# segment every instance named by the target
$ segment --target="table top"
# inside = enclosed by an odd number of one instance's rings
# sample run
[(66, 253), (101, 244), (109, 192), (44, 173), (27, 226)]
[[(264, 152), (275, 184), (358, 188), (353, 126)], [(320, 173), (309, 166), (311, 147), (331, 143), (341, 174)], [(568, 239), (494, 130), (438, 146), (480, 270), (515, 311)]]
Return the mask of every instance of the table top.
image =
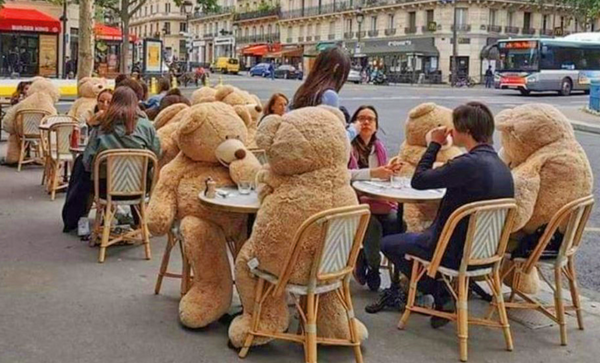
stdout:
[(257, 212), (260, 206), (260, 203), (257, 192), (253, 190), (247, 195), (241, 195), (235, 187), (223, 187), (221, 188), (217, 188), (217, 193), (215, 198), (207, 198), (203, 191), (199, 195), (200, 202), (207, 207), (226, 212), (252, 214)]
[(392, 188), (390, 182), (386, 181), (356, 181), (352, 184), (354, 189), (364, 194), (378, 199), (395, 201), (401, 203), (415, 203), (437, 201), (443, 198), (446, 192), (446, 189), (417, 190), (410, 187)]

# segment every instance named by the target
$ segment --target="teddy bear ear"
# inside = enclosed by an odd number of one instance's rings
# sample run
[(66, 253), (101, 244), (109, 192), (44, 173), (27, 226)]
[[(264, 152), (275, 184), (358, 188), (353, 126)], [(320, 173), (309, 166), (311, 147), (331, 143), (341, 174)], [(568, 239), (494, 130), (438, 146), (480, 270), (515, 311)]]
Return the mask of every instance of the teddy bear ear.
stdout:
[(258, 130), (256, 136), (256, 142), (258, 147), (265, 150), (269, 149), (272, 144), (281, 124), (283, 121), (283, 117), (275, 114), (271, 114), (263, 119), (259, 125)]
[(200, 107), (196, 107), (181, 111), (186, 113), (182, 116), (182, 120), (177, 130), (178, 134), (183, 135), (187, 135), (193, 132), (201, 126), (205, 122), (207, 118), (204, 109)]
[(235, 92), (235, 88), (232, 86), (227, 85), (219, 87), (216, 93), (215, 98), (217, 101), (221, 101), (225, 98), (230, 94), (234, 92)]
[(419, 105), (412, 109), (409, 113), (409, 118), (413, 119), (421, 117), (433, 111), (434, 111), (437, 106), (435, 103), (424, 103)]
[(79, 80), (78, 84), (80, 87), (84, 84), (90, 81), (91, 79), (91, 77), (84, 77), (80, 80)]
[(250, 113), (246, 106), (240, 105), (233, 106), (233, 107), (236, 113), (243, 121), (246, 126), (250, 125), (252, 121), (252, 118)]
[(334, 114), (340, 121), (345, 128), (346, 125), (346, 120), (344, 114), (337, 108), (325, 105), (320, 105), (319, 108), (326, 110)]

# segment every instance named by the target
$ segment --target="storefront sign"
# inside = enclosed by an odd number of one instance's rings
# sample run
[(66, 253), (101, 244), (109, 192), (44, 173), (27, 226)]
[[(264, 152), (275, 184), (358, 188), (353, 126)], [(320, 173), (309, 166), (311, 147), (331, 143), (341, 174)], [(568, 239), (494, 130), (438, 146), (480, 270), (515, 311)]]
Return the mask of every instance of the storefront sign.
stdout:
[(144, 68), (145, 72), (156, 73), (162, 73), (162, 41), (158, 40), (152, 40), (144, 39)]
[(234, 39), (231, 37), (227, 37), (225, 38), (215, 38), (214, 43), (216, 45), (227, 45), (232, 44), (234, 43)]
[(405, 40), (401, 41), (389, 41), (388, 44), (389, 47), (399, 47), (412, 45), (412, 41), (410, 40)]
[(39, 34), (39, 75), (44, 76), (57, 76), (57, 35), (49, 35)]
[(59, 29), (55, 27), (39, 26), (34, 26), (16, 25), (12, 25), (10, 30), (19, 31), (39, 32), (43, 32), (50, 33), (48, 32), (58, 33)]

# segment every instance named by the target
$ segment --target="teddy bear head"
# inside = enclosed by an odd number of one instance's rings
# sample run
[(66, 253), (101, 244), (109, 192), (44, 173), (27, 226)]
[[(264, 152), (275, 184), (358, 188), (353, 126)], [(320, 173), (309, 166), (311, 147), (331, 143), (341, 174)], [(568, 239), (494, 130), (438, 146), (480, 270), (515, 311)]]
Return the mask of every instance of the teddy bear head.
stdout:
[(574, 139), (574, 132), (572, 126), (564, 115), (557, 109), (553, 106), (548, 104), (526, 104), (514, 108), (501, 111), (495, 118), (496, 129), (501, 132), (501, 142), (505, 161), (517, 165), (524, 161), (537, 150), (545, 146), (555, 142), (563, 138), (569, 138)]
[(350, 151), (350, 146), (345, 129), (345, 119), (343, 115), (338, 109), (326, 106), (300, 108), (282, 116), (276, 115), (269, 115), (260, 123), (256, 138), (258, 147), (265, 150), (271, 170), (275, 173), (282, 175), (295, 175), (326, 168), (339, 167), (345, 168), (348, 162)]
[(192, 105), (195, 105), (201, 103), (212, 102), (216, 101), (216, 96), (218, 87), (214, 88), (207, 86), (203, 86), (192, 93), (190, 100)]
[[(417, 106), (410, 111), (405, 124), (405, 135), (407, 144), (417, 146), (421, 146), (426, 147), (428, 143), (428, 134), (434, 129), (440, 126), (445, 126), (448, 128), (453, 128), (452, 114), (452, 110), (434, 103), (424, 103)], [(451, 143), (449, 143), (444, 146), (449, 147)]]
[(53, 103), (59, 102), (60, 96), (60, 92), (58, 88), (49, 80), (44, 78), (39, 78), (34, 80), (29, 89), (27, 93), (28, 96), (32, 95), (36, 93), (42, 93), (48, 95), (52, 99)]
[(258, 120), (262, 112), (262, 106), (259, 98), (256, 96), (232, 86), (226, 85), (218, 88), (215, 97), (216, 100), (233, 106), (244, 105), (248, 111), (251, 118), (256, 121)]
[(154, 126), (157, 131), (164, 126), (170, 123), (180, 121), (176, 117), (180, 112), (189, 108), (189, 106), (183, 103), (176, 103), (165, 108), (155, 117), (154, 122)]
[[(212, 102), (195, 105), (188, 109), (183, 111), (183, 115), (176, 132), (177, 142), (180, 150), (190, 159), (203, 162), (228, 164), (236, 158), (243, 159), (246, 154), (245, 145), (247, 137), (247, 130), (244, 122), (231, 106), (220, 102)], [(219, 149), (219, 155), (216, 154)]]
[(107, 86), (106, 80), (104, 78), (88, 77), (83, 77), (78, 83), (78, 90), (80, 97), (89, 98), (96, 98), (100, 92), (104, 90)]

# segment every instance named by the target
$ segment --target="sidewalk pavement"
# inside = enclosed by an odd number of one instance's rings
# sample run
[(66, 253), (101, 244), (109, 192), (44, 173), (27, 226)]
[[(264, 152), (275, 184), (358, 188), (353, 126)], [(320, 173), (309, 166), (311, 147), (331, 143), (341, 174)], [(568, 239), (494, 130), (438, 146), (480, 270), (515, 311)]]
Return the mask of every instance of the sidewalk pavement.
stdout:
[(585, 111), (583, 107), (579, 106), (567, 107), (563, 107), (559, 106), (559, 110), (569, 119), (575, 130), (580, 131), (597, 134), (600, 134), (600, 116)]
[[(218, 321), (203, 329), (193, 330), (184, 328), (178, 323), (179, 281), (165, 278), (161, 295), (153, 295), (154, 285), (166, 242), (165, 238), (152, 238), (153, 259), (146, 262), (142, 247), (109, 247), (105, 264), (97, 264), (97, 248), (90, 248), (73, 235), (62, 233), (61, 212), (64, 193), (52, 202), (39, 183), (42, 171), (40, 167), (26, 166), (22, 172), (0, 165), (0, 224), (2, 228), (0, 262), (0, 362), (36, 363), (41, 362), (116, 362), (240, 363), (237, 353), (227, 348), (227, 325)], [(565, 347), (559, 345), (559, 331), (556, 325), (533, 330), (515, 321), (510, 321), (515, 348), (513, 352), (507, 352), (501, 330), (469, 326), (469, 362), (560, 363), (596, 363), (600, 354), (600, 320), (599, 303), (584, 298), (584, 312), (585, 331), (578, 331), (573, 313), (567, 317), (569, 345)], [(435, 331), (431, 329), (427, 318), (414, 313), (405, 331), (397, 331), (396, 325), (400, 316), (399, 312), (384, 312), (374, 315), (364, 313), (364, 307), (378, 296), (353, 283), (352, 288), (356, 316), (369, 328), (369, 339), (363, 343), (364, 360), (368, 363), (419, 362), (449, 363), (458, 362), (458, 342), (454, 323)], [(293, 343), (278, 341), (251, 350), (244, 363), (303, 362), (303, 348)], [(319, 362), (350, 363), (355, 361), (351, 348), (321, 346), (318, 350)], [(469, 307), (475, 312), (482, 313), (487, 305), (480, 300), (469, 300)], [(172, 253), (170, 269), (180, 272), (181, 262), (178, 253)], [(6, 143), (1, 143), (0, 154), (4, 155)], [(544, 299), (552, 300), (547, 293), (543, 293)], [(239, 310), (239, 303), (232, 310)]]

